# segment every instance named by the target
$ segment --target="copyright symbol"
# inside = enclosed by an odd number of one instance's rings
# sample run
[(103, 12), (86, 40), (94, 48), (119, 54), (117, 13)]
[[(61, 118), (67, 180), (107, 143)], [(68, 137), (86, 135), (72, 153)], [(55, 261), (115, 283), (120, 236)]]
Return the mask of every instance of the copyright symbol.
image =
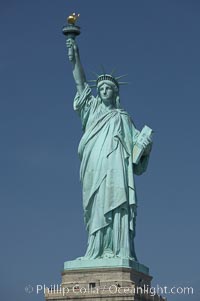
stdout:
[(29, 294), (31, 294), (32, 293), (34, 289), (33, 286), (29, 285), (28, 284), (25, 288), (25, 292)]

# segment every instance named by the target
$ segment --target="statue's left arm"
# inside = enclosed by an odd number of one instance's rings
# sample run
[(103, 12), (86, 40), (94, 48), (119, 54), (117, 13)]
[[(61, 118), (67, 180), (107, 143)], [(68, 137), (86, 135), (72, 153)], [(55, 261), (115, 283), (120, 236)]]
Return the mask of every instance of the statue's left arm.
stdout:
[[(146, 152), (144, 152), (139, 161), (138, 164), (133, 164), (134, 166), (134, 174), (139, 175), (140, 175), (146, 171), (147, 170), (150, 154), (150, 149), (149, 151), (145, 153)], [(150, 147), (150, 148), (152, 147), (152, 143)]]
[[(148, 164), (151, 151), (152, 147), (152, 139), (149, 137), (145, 137), (144, 139), (143, 137), (143, 141), (142, 145), (143, 149), (143, 153), (138, 163), (136, 165), (135, 163), (133, 164), (134, 168), (134, 174), (139, 175), (140, 175), (146, 171)], [(138, 136), (139, 136), (139, 132), (137, 132), (135, 139), (135, 144), (136, 144)]]

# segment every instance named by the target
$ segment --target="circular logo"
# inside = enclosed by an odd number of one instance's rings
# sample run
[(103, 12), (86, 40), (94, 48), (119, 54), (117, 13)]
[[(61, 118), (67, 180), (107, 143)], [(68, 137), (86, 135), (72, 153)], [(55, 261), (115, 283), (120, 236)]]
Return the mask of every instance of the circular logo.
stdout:
[(25, 292), (29, 294), (31, 294), (32, 293), (34, 289), (33, 290), (33, 286), (29, 285), (28, 284), (25, 288)]

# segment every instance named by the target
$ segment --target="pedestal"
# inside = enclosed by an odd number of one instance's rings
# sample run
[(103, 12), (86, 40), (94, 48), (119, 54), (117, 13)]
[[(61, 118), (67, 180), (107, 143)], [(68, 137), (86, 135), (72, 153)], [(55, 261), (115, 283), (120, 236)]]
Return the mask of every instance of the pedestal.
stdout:
[[(119, 266), (115, 267), (89, 267), (73, 268), (75, 260), (74, 262), (65, 262), (65, 269), (62, 273), (62, 282), (60, 287), (46, 289), (45, 296), (46, 301), (65, 301), (69, 300), (99, 301), (141, 301), (165, 301), (162, 297), (155, 295), (154, 296), (150, 295), (149, 291), (151, 284), (152, 277), (147, 273), (140, 271), (141, 267), (145, 271), (145, 266), (135, 262), (136, 268)], [(81, 261), (83, 266), (83, 262)], [(85, 264), (87, 266), (86, 261)]]

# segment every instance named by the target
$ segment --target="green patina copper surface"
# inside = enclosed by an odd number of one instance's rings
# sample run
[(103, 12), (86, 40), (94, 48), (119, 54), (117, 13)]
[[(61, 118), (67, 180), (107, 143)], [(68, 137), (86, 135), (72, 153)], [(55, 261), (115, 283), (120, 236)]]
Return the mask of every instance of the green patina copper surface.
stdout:
[(117, 258), (110, 258), (104, 259), (106, 258), (100, 259), (101, 258), (96, 259), (92, 259), (78, 260), (68, 261), (64, 263), (64, 270), (72, 270), (83, 269), (100, 268), (110, 268), (117, 267), (132, 268), (137, 271), (143, 273), (147, 275), (149, 274), (149, 268), (142, 264), (133, 260), (119, 258), (115, 257)]
[(73, 69), (73, 74), (77, 88), (77, 93), (74, 100), (74, 110), (79, 114), (82, 124), (83, 132), (83, 136), (80, 142), (78, 151), (81, 162), (80, 171), (80, 177), (82, 185), (84, 217), (86, 227), (88, 234), (88, 245), (85, 255), (72, 263), (65, 263), (65, 268), (70, 269), (78, 265), (82, 267), (103, 265), (114, 266), (123, 265), (132, 267), (134, 262), (139, 266), (135, 252), (134, 245), (135, 229), (137, 210), (137, 200), (134, 179), (134, 174), (140, 175), (146, 170), (148, 162), (150, 150), (151, 138), (144, 136), (142, 140), (142, 154), (139, 161), (134, 165), (133, 150), (140, 132), (136, 128), (129, 114), (121, 108), (119, 93), (119, 84), (118, 79), (111, 75), (103, 73), (97, 79), (95, 83), (97, 90), (97, 97), (94, 96), (87, 82), (83, 68), (81, 64), (78, 48), (74, 38), (67, 38), (67, 46), (69, 55), (69, 59), (72, 63)]

